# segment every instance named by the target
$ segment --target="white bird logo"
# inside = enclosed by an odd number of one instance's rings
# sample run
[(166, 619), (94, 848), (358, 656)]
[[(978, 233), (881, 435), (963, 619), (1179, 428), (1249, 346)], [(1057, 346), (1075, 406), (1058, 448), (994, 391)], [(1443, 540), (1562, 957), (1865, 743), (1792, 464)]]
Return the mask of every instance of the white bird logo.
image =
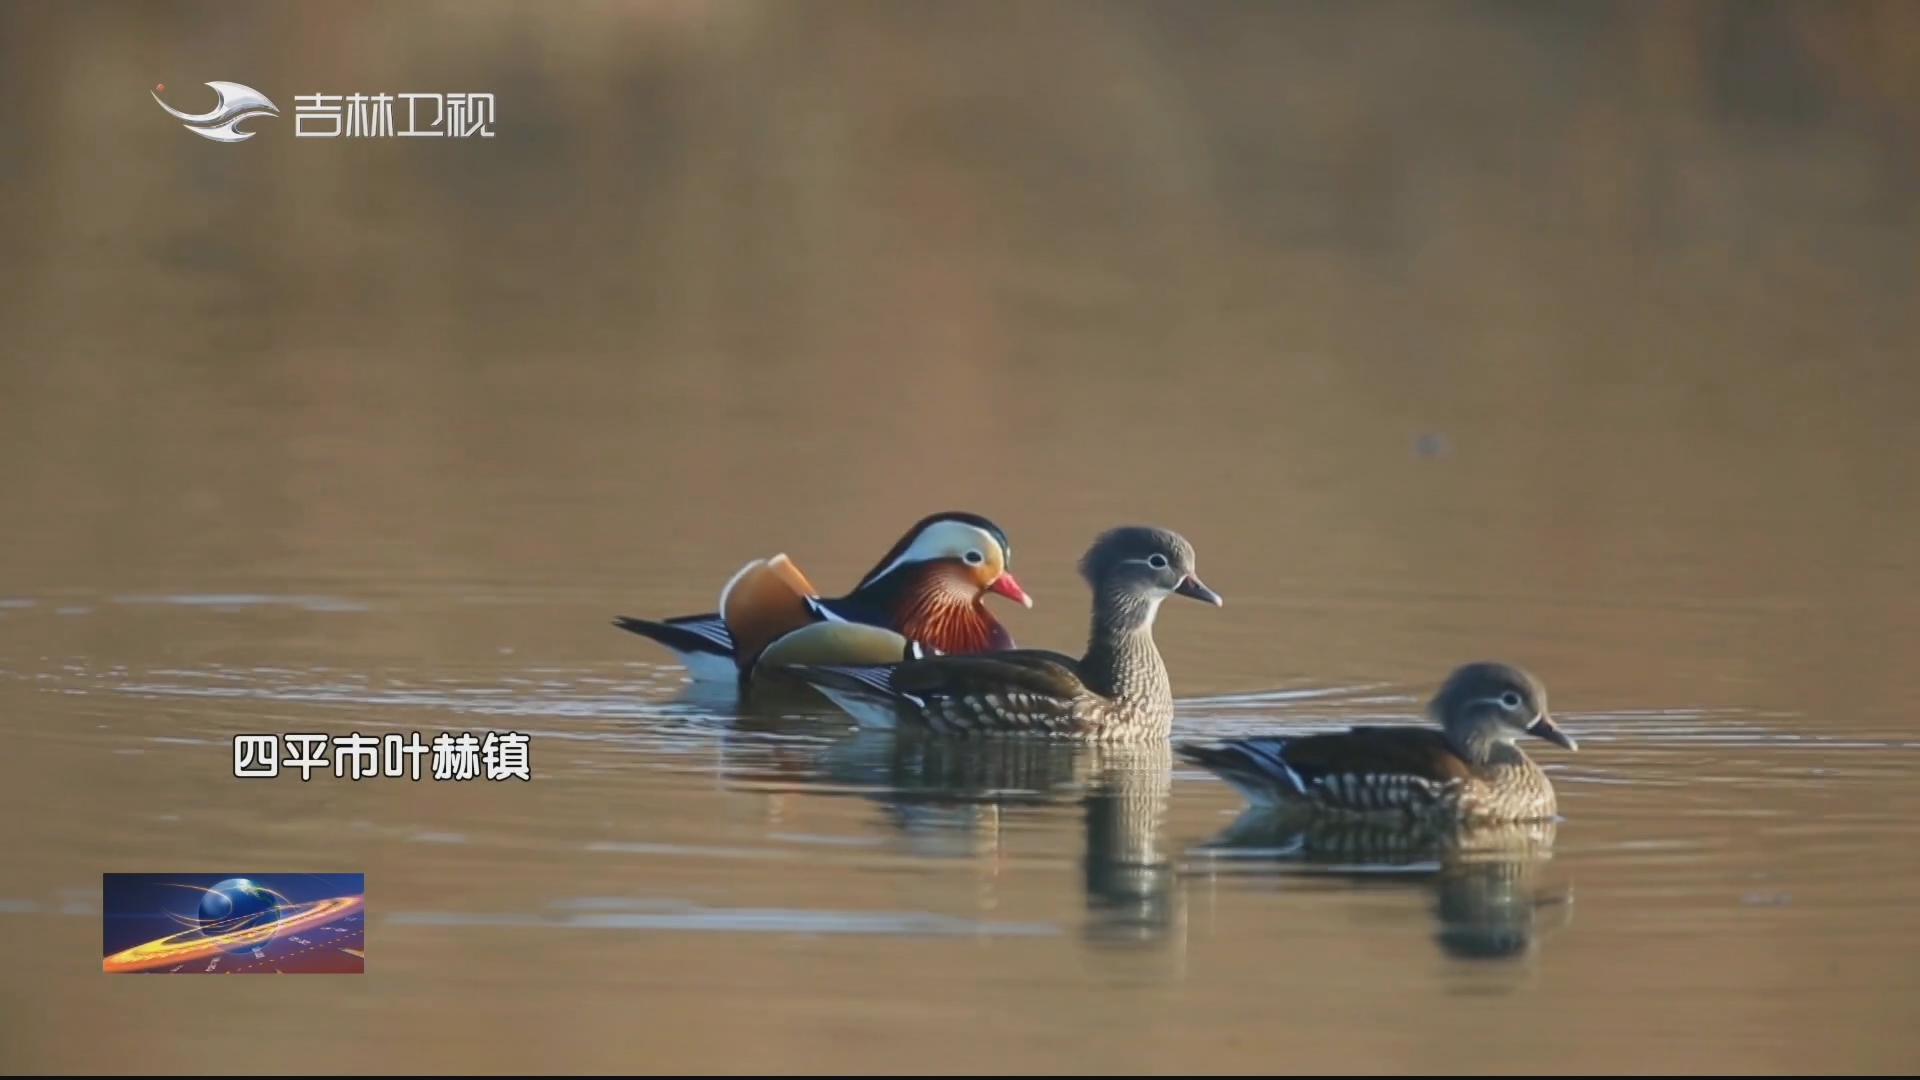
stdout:
[(166, 112), (183, 121), (187, 129), (212, 140), (224, 142), (238, 142), (251, 138), (256, 132), (235, 130), (241, 122), (260, 116), (278, 115), (278, 109), (265, 95), (245, 85), (229, 82), (214, 81), (206, 83), (218, 96), (218, 104), (212, 111), (199, 115), (183, 113), (169, 106), (153, 91), (153, 97)]

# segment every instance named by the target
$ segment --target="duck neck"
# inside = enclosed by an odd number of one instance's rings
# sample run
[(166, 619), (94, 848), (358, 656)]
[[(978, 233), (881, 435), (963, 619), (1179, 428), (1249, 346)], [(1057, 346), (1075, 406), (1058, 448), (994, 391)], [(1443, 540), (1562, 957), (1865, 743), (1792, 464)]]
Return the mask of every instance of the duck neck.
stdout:
[(1096, 692), (1131, 705), (1171, 710), (1171, 692), (1167, 672), (1151, 633), (1162, 597), (1120, 592), (1099, 594), (1094, 604), (1087, 652), (1082, 664), (1084, 681)]
[(858, 603), (879, 622), (883, 622), (909, 638), (919, 640), (949, 654), (980, 652), (995, 648), (1002, 633), (994, 616), (981, 604), (978, 590), (965, 580), (938, 567), (929, 567), (915, 574), (899, 569), (873, 582), (858, 593)]
[(1477, 768), (1486, 768), (1503, 765), (1530, 765), (1530, 761), (1495, 720), (1471, 719), (1448, 728), (1449, 741), (1463, 759)]

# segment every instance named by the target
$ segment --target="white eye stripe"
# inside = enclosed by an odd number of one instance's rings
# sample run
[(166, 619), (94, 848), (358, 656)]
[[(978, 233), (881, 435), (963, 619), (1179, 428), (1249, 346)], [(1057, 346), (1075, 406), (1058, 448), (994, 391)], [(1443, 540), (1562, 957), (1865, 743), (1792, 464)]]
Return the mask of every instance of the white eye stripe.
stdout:
[(862, 580), (859, 587), (870, 585), (905, 565), (937, 559), (958, 557), (962, 552), (1001, 549), (999, 542), (984, 530), (960, 522), (942, 521), (925, 530), (897, 557)]
[(1508, 691), (1497, 697), (1474, 699), (1466, 703), (1469, 708), (1478, 706), (1482, 706), (1510, 712), (1520, 709), (1524, 705), (1524, 701), (1516, 692)]

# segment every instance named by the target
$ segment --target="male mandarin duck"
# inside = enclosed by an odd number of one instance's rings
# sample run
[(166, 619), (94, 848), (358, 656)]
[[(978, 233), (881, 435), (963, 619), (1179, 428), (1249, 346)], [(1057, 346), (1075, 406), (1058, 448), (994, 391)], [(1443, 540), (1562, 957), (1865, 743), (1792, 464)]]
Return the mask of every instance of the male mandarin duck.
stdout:
[(1218, 605), (1223, 601), (1197, 577), (1195, 550), (1182, 536), (1167, 530), (1133, 525), (1112, 530), (1098, 538), (1080, 562), (1080, 572), (1093, 591), (1091, 630), (1085, 655), (1079, 659), (1046, 650), (1024, 649), (969, 656), (911, 656), (900, 663), (784, 665), (782, 669), (815, 686), (862, 724), (883, 728), (905, 725), (943, 736), (1028, 735), (1095, 742), (1136, 743), (1167, 739), (1173, 711), (1170, 681), (1151, 631), (1160, 606), (1167, 596), (1180, 595)]
[(718, 612), (655, 621), (621, 616), (614, 625), (658, 642), (675, 653), (695, 681), (732, 681), (745, 688), (757, 672), (778, 663), (865, 663), (901, 659), (915, 641), (931, 652), (962, 654), (1013, 648), (1013, 637), (985, 606), (985, 595), (992, 591), (1030, 608), (1033, 602), (1010, 572), (1010, 546), (1003, 530), (981, 515), (949, 511), (922, 519), (844, 596), (824, 599), (785, 554), (749, 562), (722, 588)]
[(1577, 744), (1551, 719), (1544, 685), (1530, 673), (1505, 663), (1477, 662), (1457, 667), (1427, 706), (1440, 727), (1362, 726), (1334, 733), (1237, 739), (1215, 748), (1182, 745), (1179, 755), (1214, 772), (1259, 809), (1326, 818), (1469, 826), (1549, 819), (1556, 815), (1556, 795), (1546, 774), (1515, 742), (1529, 734), (1573, 751)]

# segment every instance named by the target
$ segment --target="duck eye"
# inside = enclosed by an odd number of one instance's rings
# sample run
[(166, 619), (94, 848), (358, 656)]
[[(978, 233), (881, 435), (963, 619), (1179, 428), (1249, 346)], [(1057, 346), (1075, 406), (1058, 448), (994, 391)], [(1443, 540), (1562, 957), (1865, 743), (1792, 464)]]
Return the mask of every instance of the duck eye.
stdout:
[(984, 564), (984, 557), (983, 553), (976, 549), (966, 551), (962, 559), (968, 564), (976, 566)]
[(1148, 558), (1147, 562), (1150, 567), (1157, 570), (1163, 570), (1169, 567), (1169, 561), (1165, 555), (1156, 553)]
[(1500, 705), (1505, 709), (1510, 711), (1519, 709), (1522, 703), (1521, 696), (1511, 690), (1502, 694), (1499, 700)]

